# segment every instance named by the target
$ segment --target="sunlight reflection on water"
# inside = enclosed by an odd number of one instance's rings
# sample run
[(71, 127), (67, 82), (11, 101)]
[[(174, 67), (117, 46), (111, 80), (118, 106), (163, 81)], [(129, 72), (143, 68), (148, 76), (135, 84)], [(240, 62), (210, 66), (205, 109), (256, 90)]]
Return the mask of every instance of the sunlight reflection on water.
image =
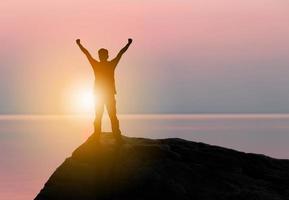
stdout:
[[(73, 150), (86, 140), (89, 135), (93, 132), (93, 116), (56, 116), (14, 115), (6, 116), (2, 115), (0, 118), (0, 164), (0, 175), (1, 179), (0, 186), (0, 193), (1, 199), (10, 200), (17, 200), (32, 199), (37, 194), (56, 167), (63, 162), (65, 158), (69, 156)], [(289, 158), (289, 115), (279, 115), (274, 115), (120, 115), (120, 124), (124, 135), (135, 137), (164, 138), (171, 137), (175, 137), (227, 147), (242, 151), (265, 154), (273, 157), (282, 158)], [(105, 116), (103, 128), (106, 131), (110, 131), (109, 119)]]

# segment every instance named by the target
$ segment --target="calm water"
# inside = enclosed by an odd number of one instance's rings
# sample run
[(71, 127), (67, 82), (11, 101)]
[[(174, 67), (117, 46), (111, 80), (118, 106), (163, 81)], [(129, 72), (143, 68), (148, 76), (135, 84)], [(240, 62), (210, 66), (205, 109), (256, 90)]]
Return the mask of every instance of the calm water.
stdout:
[[(85, 141), (92, 131), (92, 124), (93, 118), (89, 117), (65, 116), (0, 116), (0, 199), (7, 200), (22, 200), (33, 199), (54, 170), (68, 157), (75, 148)], [(228, 147), (247, 152), (266, 154), (273, 157), (282, 158), (289, 158), (289, 115), (125, 115), (120, 117), (121, 127), (125, 135), (129, 136), (159, 138), (176, 137)], [(109, 125), (107, 119), (105, 119), (104, 129), (109, 131)]]

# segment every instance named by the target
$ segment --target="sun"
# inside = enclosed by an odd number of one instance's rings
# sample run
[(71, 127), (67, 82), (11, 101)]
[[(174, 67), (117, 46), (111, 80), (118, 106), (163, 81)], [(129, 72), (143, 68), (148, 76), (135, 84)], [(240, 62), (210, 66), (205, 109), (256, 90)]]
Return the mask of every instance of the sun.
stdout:
[(70, 110), (75, 113), (94, 113), (94, 108), (97, 101), (97, 100), (93, 92), (93, 89), (88, 87), (78, 87), (71, 90), (70, 93), (71, 94), (69, 99), (70, 105)]
[(89, 111), (93, 109), (94, 105), (94, 96), (92, 92), (93, 91), (87, 90), (82, 90), (84, 91), (79, 91), (78, 95), (76, 100), (79, 108), (84, 111)]

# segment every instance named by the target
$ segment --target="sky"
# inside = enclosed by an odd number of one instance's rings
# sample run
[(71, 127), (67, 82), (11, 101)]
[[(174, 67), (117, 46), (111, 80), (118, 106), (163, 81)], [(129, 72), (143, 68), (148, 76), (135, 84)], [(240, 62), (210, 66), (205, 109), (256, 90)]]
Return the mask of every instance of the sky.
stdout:
[(109, 50), (112, 59), (126, 43), (129, 37), (133, 38), (133, 43), (120, 62), (116, 71), (118, 113), (289, 113), (289, 2), (282, 0), (241, 0), (237, 1), (225, 0), (156, 0), (152, 1), (114, 0), (99, 1), (93, 0), (51, 0), (47, 1), (29, 0), (24, 1), (4, 0), (0, 7), (0, 22), (1, 26), (0, 37), (0, 114), (67, 114), (86, 111), (76, 107), (75, 99), (93, 88), (93, 72), (85, 57), (75, 44), (75, 39), (80, 38), (83, 44), (96, 59), (98, 49), (104, 47)]

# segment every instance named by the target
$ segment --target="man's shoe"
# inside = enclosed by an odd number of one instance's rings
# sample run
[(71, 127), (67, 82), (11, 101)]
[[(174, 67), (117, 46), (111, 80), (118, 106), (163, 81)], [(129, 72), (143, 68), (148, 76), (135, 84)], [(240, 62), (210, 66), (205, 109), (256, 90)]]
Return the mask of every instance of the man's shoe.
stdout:
[(120, 145), (125, 144), (125, 142), (122, 137), (121, 135), (117, 137), (116, 138), (116, 143)]
[(88, 140), (94, 142), (99, 142), (100, 138), (100, 133), (98, 132), (94, 132), (89, 138)]

